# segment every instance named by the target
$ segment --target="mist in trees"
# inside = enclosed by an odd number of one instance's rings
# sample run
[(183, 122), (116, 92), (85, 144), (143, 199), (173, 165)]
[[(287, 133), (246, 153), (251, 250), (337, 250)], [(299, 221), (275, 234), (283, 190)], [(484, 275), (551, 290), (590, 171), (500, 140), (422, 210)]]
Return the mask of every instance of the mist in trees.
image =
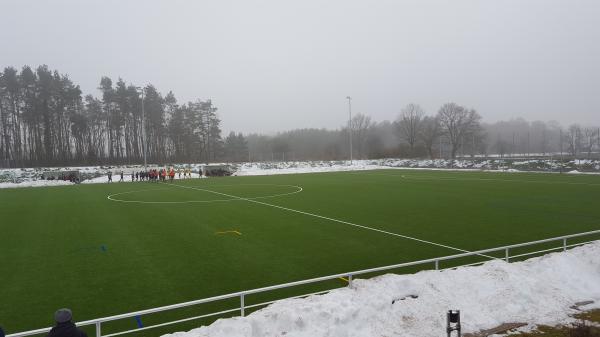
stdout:
[(0, 166), (13, 167), (62, 165), (142, 163), (145, 149), (148, 161), (152, 163), (213, 161), (223, 156), (224, 146), (221, 136), (220, 121), (216, 114), (217, 109), (210, 100), (190, 102), (179, 105), (173, 93), (169, 92), (164, 97), (151, 83), (142, 89), (119, 79), (114, 83), (109, 77), (102, 77), (99, 82), (100, 97), (89, 95), (82, 97), (81, 89), (66, 76), (41, 65), (35, 70), (25, 65), (20, 72), (9, 66), (0, 73)]
[[(356, 114), (350, 123), (352, 128), (353, 158), (358, 159), (371, 159), (388, 157), (401, 158), (441, 158), (450, 159), (460, 157), (493, 156), (544, 156), (563, 153), (572, 157), (585, 158), (597, 157), (600, 150), (600, 129), (596, 127), (584, 127), (574, 124), (566, 128), (553, 121), (537, 121), (529, 122), (521, 118), (491, 123), (483, 123), (481, 115), (474, 109), (450, 102), (443, 105), (435, 113), (428, 114), (417, 104), (411, 103), (402, 108), (396, 120), (390, 121), (374, 122), (365, 114)], [(346, 125), (336, 130), (316, 129), (300, 129), (283, 132), (271, 136), (256, 134), (247, 135), (248, 145), (248, 157), (250, 161), (319, 160), (347, 160), (349, 156), (349, 148), (350, 134)]]
[(225, 139), (224, 143), (225, 157), (228, 161), (237, 162), (243, 162), (249, 160), (249, 156), (248, 143), (246, 139), (241, 132), (237, 134), (232, 131)]

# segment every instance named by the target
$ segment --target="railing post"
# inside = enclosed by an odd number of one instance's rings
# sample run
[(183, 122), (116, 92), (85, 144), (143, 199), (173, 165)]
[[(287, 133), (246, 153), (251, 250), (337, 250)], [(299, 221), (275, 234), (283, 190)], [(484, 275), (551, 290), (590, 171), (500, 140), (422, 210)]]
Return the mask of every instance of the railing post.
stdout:
[(241, 313), (241, 317), (244, 317), (245, 315), (245, 310), (244, 306), (245, 307), (244, 300), (244, 296), (243, 292), (240, 296), (240, 301), (241, 305), (240, 308)]
[(439, 260), (435, 260), (435, 270), (439, 270)]
[(101, 337), (101, 322), (99, 321), (95, 323), (96, 331), (96, 337)]
[(567, 238), (563, 238), (563, 251), (566, 251), (567, 249)]
[(509, 262), (509, 248), (506, 248), (505, 251), (505, 261), (508, 262)]
[(348, 277), (348, 282), (349, 288), (352, 288), (353, 277), (352, 274), (349, 274)]

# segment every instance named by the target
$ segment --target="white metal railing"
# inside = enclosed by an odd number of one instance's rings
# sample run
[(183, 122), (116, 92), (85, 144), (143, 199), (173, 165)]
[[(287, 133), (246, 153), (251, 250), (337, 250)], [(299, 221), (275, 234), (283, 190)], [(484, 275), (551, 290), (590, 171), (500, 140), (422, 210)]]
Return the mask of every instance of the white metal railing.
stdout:
[[(440, 261), (445, 261), (474, 256), (482, 256), (482, 254), (497, 252), (504, 252), (504, 260), (509, 263), (511, 259), (559, 250), (565, 251), (569, 248), (596, 241), (597, 239), (569, 244), (568, 239), (600, 234), (600, 230), (586, 232), (523, 243), (446, 256), (386, 266), (338, 274), (287, 283), (211, 297), (197, 300), (112, 316), (79, 322), (76, 323), (78, 327), (95, 325), (96, 337), (109, 337), (127, 334), (208, 317), (217, 316), (229, 313), (239, 312), (241, 316), (245, 315), (246, 310), (267, 305), (276, 302), (276, 300), (250, 305), (245, 305), (245, 296), (252, 294), (262, 293), (280, 289), (326, 281), (345, 277), (348, 282), (348, 286), (352, 287), (354, 276), (425, 264), (433, 264), (434, 270), (440, 270)], [(101, 329), (103, 323), (125, 319), (139, 317), (150, 314), (214, 302), (238, 297), (240, 301), (240, 307), (163, 323), (140, 328), (103, 335)], [(562, 241), (561, 246), (515, 255), (509, 255), (512, 249), (556, 241)], [(39, 329), (16, 333), (7, 335), (6, 337), (20, 337), (44, 334), (52, 328), (48, 327)], [(326, 293), (328, 290), (291, 297), (286, 298), (297, 298)], [(457, 265), (452, 267), (478, 265), (487, 261)]]

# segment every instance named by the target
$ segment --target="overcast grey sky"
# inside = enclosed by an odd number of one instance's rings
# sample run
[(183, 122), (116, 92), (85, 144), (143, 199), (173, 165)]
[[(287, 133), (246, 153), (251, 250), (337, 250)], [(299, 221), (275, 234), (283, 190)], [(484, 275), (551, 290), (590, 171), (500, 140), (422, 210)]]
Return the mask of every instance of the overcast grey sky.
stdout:
[(420, 103), (430, 115), (449, 100), (477, 109), (488, 122), (521, 116), (528, 119), (557, 120), (563, 123), (600, 124), (600, 0), (569, 0), (391, 1), (306, 1), (191, 1), (116, 0), (112, 1), (52, 1), (0, 0), (0, 66), (46, 65), (68, 75), (87, 93), (98, 95), (97, 87), (101, 76), (120, 77), (135, 84), (153, 83), (163, 94), (172, 89), (181, 103), (197, 98), (212, 98), (219, 110), (225, 130), (269, 132), (300, 127), (339, 127), (347, 116), (347, 95), (353, 96), (353, 112), (368, 114), (376, 120), (394, 119), (406, 103)]

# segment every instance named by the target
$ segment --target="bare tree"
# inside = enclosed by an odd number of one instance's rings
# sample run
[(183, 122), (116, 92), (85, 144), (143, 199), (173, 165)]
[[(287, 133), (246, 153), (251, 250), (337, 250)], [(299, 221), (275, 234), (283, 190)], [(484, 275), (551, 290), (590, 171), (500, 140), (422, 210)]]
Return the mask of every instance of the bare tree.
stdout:
[(396, 125), (398, 132), (399, 136), (408, 143), (410, 147), (411, 155), (414, 154), (414, 147), (419, 137), (419, 131), (422, 118), (423, 118), (424, 112), (422, 108), (419, 105), (411, 103), (406, 106), (402, 110), (400, 115), (396, 121)]
[(481, 128), (480, 123), (481, 116), (473, 109), (467, 109), (454, 103), (445, 103), (439, 110), (437, 116), (440, 122), (441, 127), (444, 133), (449, 139), (451, 147), (451, 157), (455, 158), (463, 140), (477, 132)]
[(430, 158), (432, 159), (434, 158), (433, 149), (434, 145), (439, 138), (441, 134), (440, 124), (438, 119), (436, 117), (426, 116), (421, 120), (420, 126), (420, 131), (418, 137), (422, 141), (426, 148)]
[(363, 114), (358, 114), (353, 117), (351, 121), (352, 135), (352, 141), (356, 148), (358, 153), (359, 158), (364, 158), (365, 147), (368, 131), (372, 124), (371, 117), (367, 116)]
[(582, 135), (581, 126), (575, 124), (570, 125), (566, 134), (565, 139), (567, 143), (569, 153), (574, 157), (580, 152), (582, 145)]
[(511, 144), (504, 140), (499, 136), (498, 137), (498, 138), (495, 144), (494, 143), (495, 150), (500, 156), (501, 158), (505, 158), (504, 157), (510, 148)]
[(548, 151), (549, 147), (549, 132), (548, 128), (544, 122), (540, 121), (535, 121), (531, 123), (532, 129), (532, 140), (531, 144), (533, 144), (533, 149), (536, 153), (535, 149), (536, 150), (545, 155)]
[(597, 150), (600, 154), (600, 128), (597, 129), (596, 138), (596, 142)]
[(583, 140), (582, 138), (583, 147), (587, 153), (588, 154), (588, 158), (591, 158), (591, 154), (594, 146), (595, 144), (596, 129), (594, 128), (584, 128), (583, 131)]

